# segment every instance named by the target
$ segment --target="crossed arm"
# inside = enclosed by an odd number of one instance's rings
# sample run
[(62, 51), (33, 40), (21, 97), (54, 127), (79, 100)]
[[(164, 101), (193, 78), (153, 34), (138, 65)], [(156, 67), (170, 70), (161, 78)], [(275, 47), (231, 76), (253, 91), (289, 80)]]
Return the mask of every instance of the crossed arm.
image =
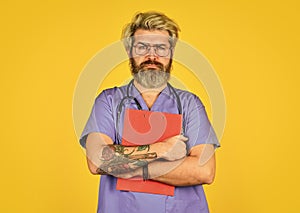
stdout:
[(133, 147), (118, 145), (113, 145), (111, 138), (104, 134), (98, 133), (90, 133), (87, 138), (86, 142), (86, 146), (88, 166), (92, 174), (112, 175), (116, 177), (127, 178), (141, 178), (143, 174), (143, 166), (148, 165), (149, 175), (150, 179), (176, 186), (184, 186), (202, 184), (209, 184), (213, 182), (215, 171), (215, 158), (213, 145), (208, 145), (204, 144), (193, 147), (188, 155), (186, 155), (186, 146), (185, 142), (187, 138), (178, 135), (170, 138), (164, 141), (149, 145), (145, 145)]

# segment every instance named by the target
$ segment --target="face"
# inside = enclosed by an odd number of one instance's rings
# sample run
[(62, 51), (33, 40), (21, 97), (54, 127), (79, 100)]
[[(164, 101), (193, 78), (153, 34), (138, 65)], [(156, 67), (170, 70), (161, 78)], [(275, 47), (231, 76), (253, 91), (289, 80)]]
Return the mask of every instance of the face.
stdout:
[(131, 56), (130, 60), (131, 66), (131, 70), (135, 80), (145, 88), (158, 88), (166, 84), (170, 77), (170, 72), (172, 61), (172, 50), (169, 41), (169, 35), (167, 31), (163, 31), (157, 30), (151, 31), (139, 29), (135, 32), (133, 46), (129, 55)]

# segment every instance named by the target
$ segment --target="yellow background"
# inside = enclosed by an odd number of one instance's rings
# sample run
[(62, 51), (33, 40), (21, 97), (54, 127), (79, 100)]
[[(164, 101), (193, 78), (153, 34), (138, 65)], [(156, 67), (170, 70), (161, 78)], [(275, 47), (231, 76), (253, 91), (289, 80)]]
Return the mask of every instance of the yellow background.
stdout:
[(1, 42), (1, 80), (0, 84), (1, 98), (1, 137), (2, 141), (1, 164), (1, 199), (0, 212), (95, 212), (97, 203), (98, 177), (90, 175), (87, 169), (84, 155), (80, 147), (73, 127), (72, 108), (72, 99), (77, 80), (83, 68), (96, 52), (119, 39), (121, 29), (131, 18), (136, 11), (155, 10), (163, 11), (178, 22), (182, 28), (181, 38), (203, 52), (213, 65), (222, 83), (226, 97), (227, 107), (226, 128), (221, 142), (222, 146), (217, 152), (217, 175), (213, 185), (205, 187), (212, 213), (228, 212), (232, 213), (299, 212), (299, 147), (299, 67), (299, 4), (297, 0), (275, 1), (232, 1), (165, 1), (161, 0), (145, 1), (130, 0), (118, 1), (0, 1)]

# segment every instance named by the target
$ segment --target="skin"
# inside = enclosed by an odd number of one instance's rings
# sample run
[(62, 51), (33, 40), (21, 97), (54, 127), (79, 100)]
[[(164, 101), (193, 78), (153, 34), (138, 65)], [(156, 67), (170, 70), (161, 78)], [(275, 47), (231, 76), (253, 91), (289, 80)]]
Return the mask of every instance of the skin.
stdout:
[[(150, 179), (176, 186), (186, 186), (202, 184), (210, 184), (213, 182), (215, 175), (215, 157), (213, 145), (205, 144), (194, 146), (189, 153), (186, 153), (186, 144), (187, 138), (181, 135), (178, 135), (159, 142), (149, 145), (149, 147), (140, 151), (137, 147), (125, 147), (126, 151), (125, 154), (131, 153), (130, 155), (144, 154), (151, 153), (156, 153), (156, 158), (133, 161), (129, 163), (124, 161), (125, 169), (116, 173), (109, 174), (118, 177), (125, 178), (142, 177), (142, 169), (139, 161), (147, 161), (149, 170)], [(100, 133), (90, 133), (87, 138), (86, 145), (88, 166), (92, 174), (99, 174), (98, 168), (105, 163), (101, 158), (101, 154), (107, 145), (113, 145), (112, 139), (107, 135)], [(135, 32), (135, 42), (141, 41), (152, 44), (166, 42), (169, 35), (167, 31), (161, 30), (155, 30), (151, 31), (139, 29)], [(152, 89), (148, 89), (144, 88), (136, 82), (134, 82), (135, 85), (140, 92), (149, 109), (153, 105), (161, 91), (165, 88), (166, 84), (160, 88)], [(166, 67), (169, 62), (171, 57), (158, 57), (155, 53), (153, 48), (151, 48), (150, 52), (144, 56), (137, 55), (133, 52), (128, 54), (133, 57), (137, 65), (150, 59), (155, 60), (161, 63)], [(152, 69), (157, 69), (156, 65), (151, 64), (146, 67)], [(148, 35), (158, 35), (156, 36), (152, 36), (148, 37)]]
[[(167, 31), (155, 30), (151, 31), (139, 29), (134, 33), (135, 39), (135, 44), (139, 42), (159, 44), (163, 43), (168, 45), (169, 43), (168, 39), (169, 35)], [(145, 61), (149, 59), (157, 61), (161, 63), (165, 66), (167, 65), (170, 60), (170, 55), (166, 57), (159, 57), (157, 56), (152, 48), (150, 52), (144, 56), (142, 56), (136, 55), (134, 51), (132, 51), (132, 56), (137, 64), (140, 64)], [(158, 68), (154, 65), (149, 65), (148, 69), (149, 68), (154, 68), (152, 69)], [(130, 56), (130, 52), (128, 52), (129, 57)]]

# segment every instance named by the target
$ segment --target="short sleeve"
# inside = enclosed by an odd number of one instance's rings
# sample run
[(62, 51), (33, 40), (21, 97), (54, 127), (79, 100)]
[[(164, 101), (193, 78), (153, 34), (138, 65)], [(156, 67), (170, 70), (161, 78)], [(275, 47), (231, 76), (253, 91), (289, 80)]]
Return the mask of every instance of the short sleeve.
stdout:
[(108, 135), (114, 142), (115, 140), (115, 129), (113, 116), (112, 109), (112, 101), (107, 98), (107, 95), (105, 89), (96, 99), (92, 109), (91, 113), (83, 131), (80, 138), (80, 144), (85, 148), (86, 139), (89, 133), (94, 132), (99, 132)]
[(188, 151), (194, 146), (201, 144), (213, 144), (215, 148), (219, 147), (220, 145), (214, 130), (207, 116), (207, 114), (204, 106), (200, 100), (196, 95), (193, 95), (193, 96), (189, 98), (187, 106), (185, 112), (186, 116), (184, 116), (184, 120), (185, 132), (186, 135), (189, 139), (187, 143), (187, 147)]

